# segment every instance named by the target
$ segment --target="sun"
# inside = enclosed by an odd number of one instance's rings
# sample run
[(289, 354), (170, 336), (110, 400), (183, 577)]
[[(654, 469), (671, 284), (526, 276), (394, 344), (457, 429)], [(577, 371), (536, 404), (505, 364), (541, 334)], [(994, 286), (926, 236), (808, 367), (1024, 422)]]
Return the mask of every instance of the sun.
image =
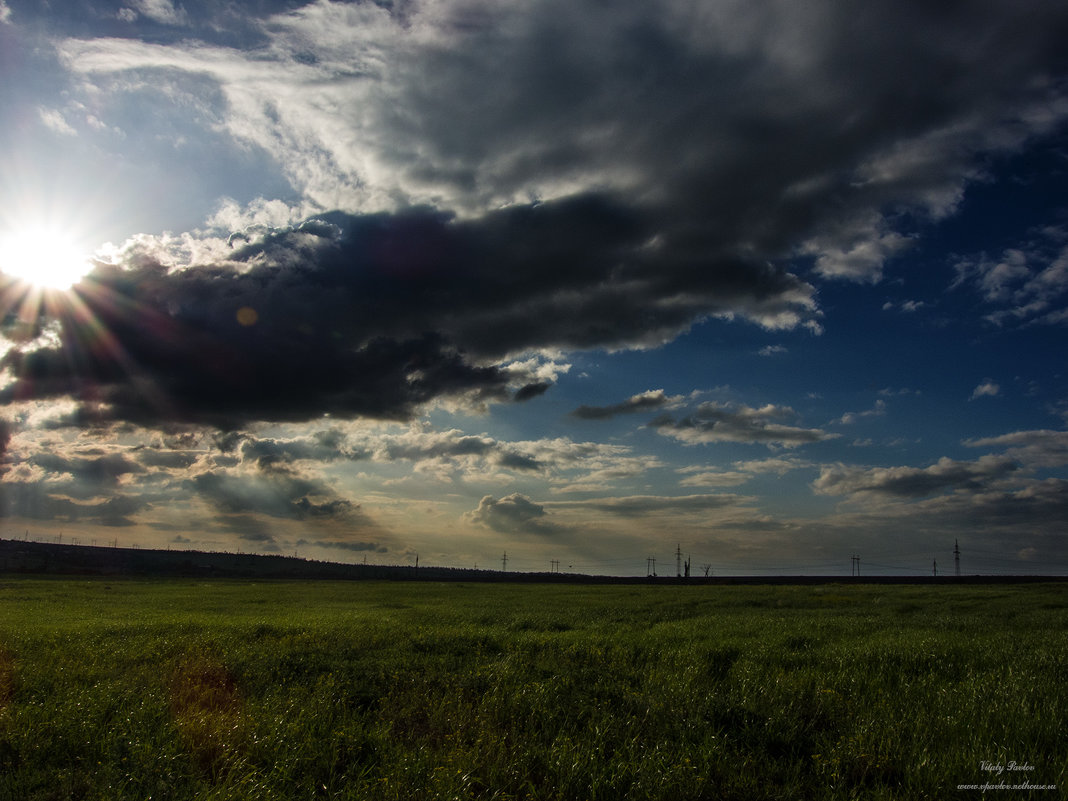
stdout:
[(35, 225), (0, 233), (0, 272), (43, 290), (65, 291), (77, 284), (92, 268), (92, 263), (84, 251), (80, 249), (71, 235), (64, 230), (55, 226)]

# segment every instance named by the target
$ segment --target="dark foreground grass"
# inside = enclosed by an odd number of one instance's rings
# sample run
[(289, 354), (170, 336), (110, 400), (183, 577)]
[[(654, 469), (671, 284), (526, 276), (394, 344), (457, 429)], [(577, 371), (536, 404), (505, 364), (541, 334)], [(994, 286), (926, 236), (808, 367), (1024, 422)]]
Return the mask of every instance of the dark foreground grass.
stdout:
[(1060, 798), (1068, 781), (1068, 638), (1068, 591), (1062, 586), (592, 587), (588, 586), (0, 580), (0, 799), (633, 799), (972, 798), (981, 792), (956, 789), (962, 783), (1057, 785), (1057, 790), (998, 792), (996, 798)]

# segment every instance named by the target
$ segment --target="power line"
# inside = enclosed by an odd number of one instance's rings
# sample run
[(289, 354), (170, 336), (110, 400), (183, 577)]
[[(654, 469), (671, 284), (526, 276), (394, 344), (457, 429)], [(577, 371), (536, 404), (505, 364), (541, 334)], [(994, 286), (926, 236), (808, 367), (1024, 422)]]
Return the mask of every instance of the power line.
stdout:
[(926, 572), (926, 568), (911, 566), (884, 564), (886, 563), (877, 563), (868, 561), (866, 564), (871, 567), (881, 569), (900, 570)]

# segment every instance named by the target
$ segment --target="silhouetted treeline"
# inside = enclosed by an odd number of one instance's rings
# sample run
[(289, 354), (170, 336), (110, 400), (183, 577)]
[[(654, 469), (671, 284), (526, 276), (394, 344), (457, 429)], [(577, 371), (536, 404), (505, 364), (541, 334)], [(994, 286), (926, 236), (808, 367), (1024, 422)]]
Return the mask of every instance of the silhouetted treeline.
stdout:
[(559, 583), (732, 585), (737, 584), (823, 584), (827, 583), (892, 584), (1011, 583), (1068, 581), (1068, 576), (988, 576), (938, 577), (875, 576), (858, 577), (836, 576), (781, 576), (673, 577), (609, 576), (551, 572), (507, 572), (494, 570), (423, 566), (401, 566), (350, 564), (310, 560), (291, 556), (218, 552), (161, 550), (60, 544), (0, 539), (0, 573), (69, 576), (110, 576), (345, 580), (536, 582)]
[(419, 567), (336, 563), (279, 555), (108, 547), (47, 543), (0, 539), (0, 573), (35, 574), (74, 576), (156, 576), (285, 579), (366, 580), (561, 581), (601, 580), (605, 578), (555, 573), (518, 573), (487, 570), (425, 566)]

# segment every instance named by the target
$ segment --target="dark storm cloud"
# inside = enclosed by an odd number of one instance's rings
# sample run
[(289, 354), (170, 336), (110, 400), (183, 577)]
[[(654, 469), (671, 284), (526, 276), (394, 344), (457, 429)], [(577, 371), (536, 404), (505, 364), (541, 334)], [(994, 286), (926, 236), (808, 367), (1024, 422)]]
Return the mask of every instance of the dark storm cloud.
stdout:
[[(251, 22), (263, 46), (242, 52), (243, 39), (216, 39), (72, 39), (58, 44), (62, 64), (101, 97), (120, 98), (145, 85), (145, 75), (181, 75), (150, 114), (122, 116), (131, 139), (154, 143), (201, 93), (215, 98), (198, 127), (226, 134), (271, 159), (309, 208), (344, 208), (293, 228), (256, 225), (234, 234), (226, 262), (167, 272), (147, 252), (115, 269), (101, 268), (81, 297), (110, 339), (96, 342), (72, 314), (63, 322), (61, 347), (22, 345), (3, 359), (18, 381), (0, 393), (0, 401), (74, 395), (86, 401), (85, 412), (152, 425), (178, 420), (236, 428), (254, 420), (293, 421), (318, 417), (408, 419), (433, 400), (459, 397), (473, 404), (532, 398), (547, 382), (504, 370), (501, 361), (528, 350), (656, 347), (705, 317), (742, 318), (772, 329), (819, 326), (814, 287), (796, 274), (811, 261), (819, 275), (877, 281), (886, 261), (910, 245), (910, 226), (953, 213), (968, 183), (982, 175), (981, 159), (1057, 129), (1067, 115), (1068, 9), (1061, 2), (958, 4), (723, 3), (625, 2), (603, 5), (541, 0), (499, 7), (457, 2), (388, 8), (367, 3), (262, 4), (254, 13), (279, 12), (266, 23)], [(786, 445), (819, 440), (824, 434), (716, 410), (684, 420), (661, 419), (659, 429), (691, 443), (724, 439)], [(214, 12), (156, 1), (122, 6), (161, 28), (198, 25)]]
[(551, 388), (552, 384), (548, 382), (534, 382), (521, 387), (514, 393), (513, 398), (516, 401), (525, 401), (539, 396), (545, 393)]
[[(863, 4), (728, 1), (695, 5), (692, 2), (625, 0), (606, 5), (553, 0), (473, 7), (465, 0), (423, 4), (310, 3), (282, 14), (284, 7), (260, 5), (250, 17), (263, 45), (251, 48), (208, 46), (217, 39), (66, 40), (59, 47), (63, 63), (89, 81), (146, 71), (185, 72), (219, 87), (221, 123), (210, 117), (209, 129), (223, 128), (247, 147), (272, 158), (293, 188), (317, 208), (402, 208), (423, 203), (469, 216), (532, 199), (555, 199), (599, 190), (646, 212), (657, 236), (665, 286), (675, 281), (684, 292), (710, 265), (735, 263), (745, 277), (769, 259), (811, 256), (822, 275), (877, 280), (884, 263), (911, 243), (901, 226), (953, 212), (968, 183), (982, 174), (982, 157), (1016, 148), (1064, 122), (1068, 11), (1060, 1), (924, 4), (874, 0)], [(140, 142), (168, 133), (153, 114), (123, 121)], [(227, 29), (211, 12), (189, 8), (188, 20), (209, 19), (203, 28)], [(752, 317), (760, 311), (736, 301), (730, 311)], [(195, 104), (199, 93), (182, 93), (184, 103)], [(263, 23), (255, 13), (280, 12)], [(109, 85), (103, 95), (128, 91)]]
[[(618, 347), (665, 340), (703, 313), (747, 305), (776, 313), (808, 298), (806, 285), (783, 270), (712, 264), (684, 281), (690, 294), (677, 298), (684, 285), (654, 269), (641, 245), (648, 229), (640, 216), (602, 197), (590, 196), (494, 212), (476, 220), (459, 221), (429, 210), (358, 216), (337, 214), (321, 225), (271, 231), (233, 252), (233, 263), (168, 271), (143, 255), (120, 268), (102, 265), (77, 291), (82, 307), (71, 307), (61, 319), (61, 345), (12, 349), (2, 361), (20, 379), (0, 393), (3, 402), (69, 394), (92, 400), (85, 408), (107, 417), (149, 424), (186, 420), (233, 428), (250, 420), (302, 420), (322, 416), (405, 419), (436, 398), (459, 396), (475, 401), (525, 399), (544, 392), (545, 382), (500, 365), (508, 354), (546, 348)], [(107, 333), (102, 344), (84, 324), (87, 312)]]
[[(109, 348), (99, 348), (73, 313), (63, 320), (63, 347), (9, 353), (4, 361), (23, 380), (4, 392), (3, 401), (68, 394), (93, 395), (104, 404), (103, 416), (149, 424), (178, 420), (234, 427), (247, 420), (301, 420), (324, 415), (408, 418), (419, 404), (443, 395), (472, 392), (482, 397), (506, 398), (509, 376), (496, 367), (471, 364), (457, 348), (435, 332), (432, 318), (402, 327), (403, 286), (388, 273), (390, 262), (377, 275), (374, 265), (345, 264), (343, 248), (325, 248), (292, 268), (275, 263), (258, 266), (243, 274), (228, 268), (196, 268), (172, 274), (151, 263), (126, 271), (104, 270), (83, 293), (84, 304), (108, 332)], [(243, 326), (236, 315), (245, 307), (256, 311), (256, 324)]]
[[(464, 210), (491, 208), (531, 197), (555, 197), (597, 185), (654, 213), (659, 243), (667, 252), (665, 280), (683, 288), (710, 263), (748, 255), (742, 274), (766, 258), (808, 253), (821, 273), (867, 281), (879, 277), (885, 260), (909, 245), (909, 239), (886, 214), (908, 210), (938, 217), (953, 210), (966, 184), (980, 173), (976, 155), (1013, 147), (1032, 134), (1050, 131), (1062, 117), (1068, 12), (1060, 2), (937, 5), (875, 1), (858, 6), (829, 2), (713, 3), (625, 2), (602, 5), (544, 0), (482, 10), (472, 24), (469, 3), (439, 3), (411, 15), (411, 28), (398, 26), (384, 13), (355, 15), (346, 7), (321, 3), (279, 23), (275, 45), (286, 52), (317, 34), (324, 59), (315, 78), (345, 81), (343, 49), (355, 36), (381, 60), (352, 87), (353, 112), (343, 113), (352, 141), (323, 132), (314, 141), (340, 163), (356, 148), (371, 168), (346, 176), (346, 186), (364, 180), (368, 190)], [(289, 157), (293, 176), (309, 176), (313, 196), (327, 190), (314, 169), (320, 151)], [(259, 128), (294, 142), (293, 130), (264, 117)], [(254, 91), (220, 69), (219, 80)], [(271, 148), (266, 131), (256, 141)]]
[(659, 409), (679, 403), (682, 398), (670, 398), (661, 390), (651, 390), (646, 392), (635, 395), (620, 403), (603, 406), (582, 405), (571, 413), (575, 418), (590, 420), (608, 419), (618, 415)]

